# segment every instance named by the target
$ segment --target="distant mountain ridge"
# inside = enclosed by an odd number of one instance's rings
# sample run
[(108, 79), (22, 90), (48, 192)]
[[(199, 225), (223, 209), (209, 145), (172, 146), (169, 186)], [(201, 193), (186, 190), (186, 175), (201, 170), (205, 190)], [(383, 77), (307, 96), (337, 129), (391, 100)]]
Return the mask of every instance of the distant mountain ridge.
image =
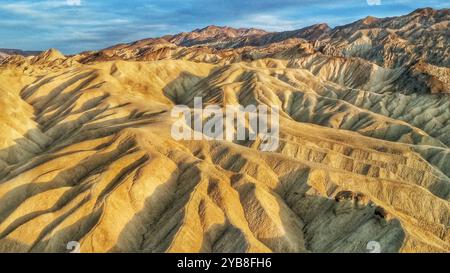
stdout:
[[(168, 53), (178, 47), (188, 48), (188, 51), (194, 55), (198, 55), (199, 50), (211, 54), (219, 55), (213, 60), (222, 59), (226, 51), (248, 47), (271, 47), (275, 43), (288, 44), (297, 38), (296, 45), (302, 42), (312, 42), (314, 48), (328, 55), (354, 57), (360, 57), (386, 67), (398, 67), (407, 64), (412, 64), (422, 60), (433, 65), (450, 67), (448, 39), (446, 31), (449, 27), (449, 9), (436, 10), (429, 8), (421, 8), (403, 16), (380, 18), (369, 16), (349, 24), (332, 28), (325, 23), (317, 24), (296, 30), (277, 32), (270, 32), (253, 28), (233, 28), (225, 26), (210, 26), (190, 32), (145, 39), (126, 44), (121, 44), (91, 53), (88, 60), (109, 58), (116, 59), (151, 59), (166, 58)], [(97, 53), (97, 57), (91, 55)]]
[[(251, 61), (266, 58), (297, 60), (310, 57), (308, 62), (303, 64), (311, 68), (321, 64), (319, 60), (325, 59), (348, 58), (344, 63), (353, 62), (352, 58), (364, 59), (364, 65), (374, 65), (388, 69), (400, 69), (404, 79), (402, 90), (438, 93), (448, 93), (450, 72), (450, 50), (448, 32), (450, 21), (449, 9), (435, 10), (431, 8), (422, 8), (402, 16), (379, 18), (369, 16), (348, 24), (332, 28), (325, 23), (317, 24), (296, 30), (277, 32), (271, 32), (254, 28), (234, 28), (226, 26), (210, 26), (176, 34), (144, 39), (129, 43), (116, 45), (97, 51), (88, 51), (66, 58), (61, 55), (51, 62), (53, 67), (57, 63), (61, 66), (71, 65), (75, 62), (82, 63), (91, 63), (118, 60), (151, 61), (169, 59), (176, 59), (215, 64), (229, 64), (244, 61)], [(30, 59), (27, 55), (38, 53), (18, 50), (7, 50), (0, 57), (0, 65), (12, 64), (25, 66), (31, 62), (46, 66), (47, 58), (43, 56)], [(417, 79), (414, 83), (410, 79)], [(9, 56), (14, 53), (19, 55)]]
[(30, 56), (34, 56), (39, 54), (43, 51), (26, 51), (19, 49), (14, 49), (0, 48), (0, 54), (9, 55), (13, 55)]

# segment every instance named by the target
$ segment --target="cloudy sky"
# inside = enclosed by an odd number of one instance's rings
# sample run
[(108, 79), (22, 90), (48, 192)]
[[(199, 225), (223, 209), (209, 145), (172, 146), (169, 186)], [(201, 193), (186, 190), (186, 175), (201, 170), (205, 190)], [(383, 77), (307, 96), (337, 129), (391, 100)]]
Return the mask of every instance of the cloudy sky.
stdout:
[(27, 50), (41, 50), (54, 47), (67, 54), (88, 50), (100, 49), (118, 43), (192, 30), (210, 25), (226, 25), (234, 27), (255, 27), (272, 31), (291, 30), (317, 23), (325, 22), (332, 26), (349, 23), (368, 15), (382, 17), (406, 14), (419, 7), (450, 8), (450, 0), (338, 0), (334, 1), (326, 0), (0, 0), (0, 48), (17, 48)]

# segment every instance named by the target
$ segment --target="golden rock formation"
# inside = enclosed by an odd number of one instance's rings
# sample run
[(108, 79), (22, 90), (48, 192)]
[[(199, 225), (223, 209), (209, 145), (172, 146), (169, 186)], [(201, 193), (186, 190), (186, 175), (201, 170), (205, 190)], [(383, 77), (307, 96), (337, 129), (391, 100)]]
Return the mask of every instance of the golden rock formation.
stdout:
[[(409, 54), (380, 57), (368, 43), (383, 43), (388, 47), (391, 39), (407, 39), (411, 22), (400, 16), (397, 25), (390, 19), (367, 18), (346, 27), (359, 30), (351, 33), (342, 28), (330, 29), (325, 24), (293, 33), (275, 34), (262, 31), (213, 27), (165, 39), (152, 39), (74, 56), (65, 56), (53, 49), (34, 57), (10, 56), (3, 60), (0, 72), (0, 252), (65, 252), (68, 241), (79, 241), (82, 252), (366, 252), (368, 241), (379, 241), (382, 252), (450, 252), (450, 100), (448, 94), (448, 52), (425, 58), (414, 49)], [(206, 105), (275, 105), (280, 107), (280, 123), (279, 148), (273, 152), (260, 152), (261, 141), (175, 140), (171, 135), (171, 127), (175, 120), (169, 112), (177, 103), (192, 106), (194, 97), (201, 97)], [(436, 11), (447, 20), (433, 23), (427, 28), (442, 29), (438, 24), (448, 25), (448, 10)], [(234, 38), (244, 44), (235, 48), (222, 44)], [(415, 20), (421, 10), (407, 16)], [(405, 37), (394, 31), (394, 27), (401, 28)], [(401, 48), (409, 48), (409, 43), (405, 41)], [(296, 36), (309, 35), (308, 39)]]

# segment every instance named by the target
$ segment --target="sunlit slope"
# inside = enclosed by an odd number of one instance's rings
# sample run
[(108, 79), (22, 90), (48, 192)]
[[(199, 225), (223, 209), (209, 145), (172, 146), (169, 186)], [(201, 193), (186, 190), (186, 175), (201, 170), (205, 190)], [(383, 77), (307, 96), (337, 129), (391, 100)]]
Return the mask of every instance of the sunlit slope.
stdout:
[[(149, 62), (104, 62), (46, 71), (42, 66), (30, 74), (11, 68), (1, 70), (2, 87), (0, 96), (2, 125), (1, 135), (0, 170), (0, 252), (66, 252), (66, 243), (79, 240), (82, 252), (330, 252), (365, 252), (368, 241), (379, 241), (384, 252), (450, 251), (449, 218), (450, 185), (448, 163), (448, 99), (443, 96), (397, 94), (385, 91), (371, 79), (354, 78), (349, 82), (358, 82), (357, 86), (337, 80), (327, 69), (319, 73), (288, 60), (263, 59), (255, 62), (218, 65), (172, 60)], [(169, 112), (175, 104), (191, 104), (194, 96), (202, 96), (205, 103), (223, 106), (227, 104), (255, 104), (280, 105), (281, 111), (280, 147), (276, 152), (259, 152), (260, 141), (237, 143), (221, 141), (174, 141), (169, 132), (174, 121)]]

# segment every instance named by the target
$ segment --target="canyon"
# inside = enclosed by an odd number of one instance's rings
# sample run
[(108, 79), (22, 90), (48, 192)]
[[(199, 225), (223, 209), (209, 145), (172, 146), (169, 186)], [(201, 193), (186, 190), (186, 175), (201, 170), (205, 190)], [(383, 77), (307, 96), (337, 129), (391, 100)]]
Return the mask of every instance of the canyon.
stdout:
[[(55, 49), (33, 54), (1, 54), (0, 62), (0, 252), (67, 252), (67, 242), (78, 241), (83, 252), (368, 252), (368, 242), (379, 242), (382, 252), (450, 252), (450, 98), (449, 9), (423, 8), (403, 16), (384, 18), (367, 17), (350, 24), (332, 28), (323, 23), (293, 31), (269, 32), (263, 30), (212, 26), (188, 32), (116, 45), (102, 50), (65, 55)], [(257, 105), (276, 106), (280, 109), (278, 149), (270, 152), (261, 151), (261, 138), (236, 141), (214, 140), (174, 140), (170, 129), (176, 120), (170, 112), (177, 105), (193, 106), (195, 97), (201, 97), (205, 105)]]

